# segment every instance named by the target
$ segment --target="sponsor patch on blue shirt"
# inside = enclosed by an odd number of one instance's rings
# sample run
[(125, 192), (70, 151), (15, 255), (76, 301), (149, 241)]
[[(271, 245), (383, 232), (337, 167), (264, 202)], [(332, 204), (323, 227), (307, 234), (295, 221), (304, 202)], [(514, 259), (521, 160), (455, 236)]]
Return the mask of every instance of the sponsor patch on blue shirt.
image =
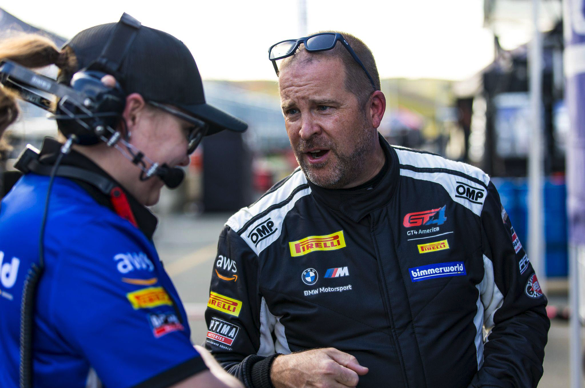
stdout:
[(463, 262), (448, 262), (446, 263), (440, 263), (411, 268), (409, 268), (409, 271), (412, 282), (421, 281), (436, 278), (444, 277), (461, 276), (466, 275), (465, 267)]

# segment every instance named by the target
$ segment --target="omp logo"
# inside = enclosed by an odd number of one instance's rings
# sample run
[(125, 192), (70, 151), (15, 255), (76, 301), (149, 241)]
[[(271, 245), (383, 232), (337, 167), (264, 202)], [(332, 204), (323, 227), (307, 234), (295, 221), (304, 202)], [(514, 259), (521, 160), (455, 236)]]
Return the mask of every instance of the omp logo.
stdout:
[(315, 251), (328, 251), (341, 249), (346, 247), (343, 231), (339, 231), (330, 235), (320, 236), (312, 236), (293, 242), (289, 242), (289, 245), (292, 257), (302, 256)]
[(474, 187), (462, 182), (455, 182), (459, 185), (456, 188), (457, 198), (463, 198), (468, 200), (473, 203), (478, 204), (483, 203), (478, 201), (485, 197), (485, 190), (481, 188)]
[(128, 300), (130, 301), (134, 309), (152, 308), (164, 305), (172, 305), (172, 302), (169, 296), (163, 287), (151, 287), (129, 293), (127, 295)]
[(417, 245), (420, 254), (450, 249), (448, 242), (448, 240), (443, 240), (439, 241), (430, 243)]
[(325, 275), (325, 278), (335, 278), (349, 276), (349, 271), (347, 266), (343, 267), (333, 268), (328, 269)]
[(225, 296), (214, 292), (210, 292), (210, 298), (207, 306), (230, 315), (238, 317), (242, 306), (242, 302)]
[(258, 225), (249, 233), (247, 237), (254, 243), (256, 247), (260, 242), (276, 232), (278, 228), (274, 228), (274, 222), (269, 218)]
[(408, 228), (413, 227), (425, 225), (442, 225), (447, 219), (445, 216), (445, 210), (446, 206), (441, 207), (443, 208), (439, 208), (425, 211), (409, 213), (404, 217), (403, 223), (404, 227)]
[(209, 340), (216, 341), (231, 347), (239, 331), (239, 327), (225, 321), (213, 317), (209, 326), (209, 330), (207, 333), (207, 337)]
[(10, 288), (14, 286), (17, 277), (20, 261), (18, 258), (14, 257), (8, 262), (4, 263), (4, 253), (0, 250), (0, 283), (6, 288)]
[(413, 268), (409, 268), (409, 272), (411, 277), (412, 282), (422, 281), (434, 278), (445, 277), (461, 276), (466, 275), (465, 267), (463, 262), (449, 262), (447, 263), (441, 263), (422, 266)]
[(139, 253), (121, 253), (114, 256), (114, 260), (117, 261), (117, 268), (120, 273), (125, 274), (132, 271), (137, 270), (147, 270), (152, 272), (154, 270), (154, 266), (146, 254), (141, 252)]
[(177, 317), (174, 313), (163, 313), (159, 314), (149, 314), (149, 319), (155, 338), (159, 338), (160, 337), (171, 332), (178, 331), (182, 331), (185, 329)]

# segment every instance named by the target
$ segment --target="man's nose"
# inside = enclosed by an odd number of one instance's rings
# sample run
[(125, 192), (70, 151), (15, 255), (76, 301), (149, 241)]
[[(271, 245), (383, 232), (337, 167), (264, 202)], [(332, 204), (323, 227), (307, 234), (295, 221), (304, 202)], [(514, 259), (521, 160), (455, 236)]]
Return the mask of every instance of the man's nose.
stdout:
[(306, 114), (302, 116), (301, 125), (300, 136), (303, 140), (307, 140), (313, 136), (321, 131), (321, 127), (311, 114)]

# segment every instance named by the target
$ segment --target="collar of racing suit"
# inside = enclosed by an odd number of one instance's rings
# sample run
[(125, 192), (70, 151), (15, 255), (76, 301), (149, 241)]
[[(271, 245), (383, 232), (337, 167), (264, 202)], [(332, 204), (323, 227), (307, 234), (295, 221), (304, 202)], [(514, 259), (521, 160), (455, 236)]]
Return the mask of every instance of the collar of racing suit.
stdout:
[[(157, 218), (151, 213), (149, 209), (142, 205), (128, 192), (108, 174), (95, 163), (80, 153), (72, 149), (71, 152), (63, 157), (61, 165), (65, 165), (77, 167), (100, 175), (114, 182), (117, 187), (124, 193), (132, 216), (135, 224), (149, 240), (151, 240), (157, 225)], [(96, 187), (86, 182), (75, 179), (70, 179), (81, 187), (97, 202), (118, 214), (111, 197), (105, 194)], [(54, 164), (60, 151), (62, 144), (55, 140), (50, 138), (45, 138), (41, 150), (39, 160), (41, 164), (48, 165)]]
[(317, 186), (309, 181), (313, 196), (320, 205), (325, 206), (342, 217), (351, 219), (351, 221), (361, 223), (373, 210), (378, 209), (388, 203), (389, 199), (392, 197), (399, 182), (399, 163), (397, 154), (383, 137), (379, 134), (379, 140), (385, 155), (385, 164), (379, 173), (371, 180), (357, 187), (349, 189), (328, 189)]

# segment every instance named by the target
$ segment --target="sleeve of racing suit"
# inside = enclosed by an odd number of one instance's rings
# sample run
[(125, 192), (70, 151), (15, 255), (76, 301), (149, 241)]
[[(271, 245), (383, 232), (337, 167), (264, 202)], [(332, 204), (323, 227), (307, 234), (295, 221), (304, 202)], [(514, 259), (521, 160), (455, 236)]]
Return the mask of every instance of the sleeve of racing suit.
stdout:
[(240, 379), (247, 388), (271, 388), (270, 373), (271, 364), (278, 355), (274, 350), (274, 346), (265, 346), (261, 347), (261, 343), (273, 343), (270, 332), (265, 303), (259, 291), (258, 276), (258, 257), (235, 231), (226, 225), (219, 238), (218, 252), (213, 266), (210, 289), (210, 297), (205, 315), (208, 331), (205, 346), (228, 372)]
[(494, 185), (490, 182), (481, 217), (483, 247), (484, 277), (480, 285), (481, 300), (484, 308), (484, 328), (490, 333), (485, 343), (483, 364), (472, 381), (470, 387), (536, 387), (543, 373), (544, 349), (550, 324), (546, 311), (547, 300), (540, 288), (536, 275), (504, 209), (501, 205), (499, 195)]

